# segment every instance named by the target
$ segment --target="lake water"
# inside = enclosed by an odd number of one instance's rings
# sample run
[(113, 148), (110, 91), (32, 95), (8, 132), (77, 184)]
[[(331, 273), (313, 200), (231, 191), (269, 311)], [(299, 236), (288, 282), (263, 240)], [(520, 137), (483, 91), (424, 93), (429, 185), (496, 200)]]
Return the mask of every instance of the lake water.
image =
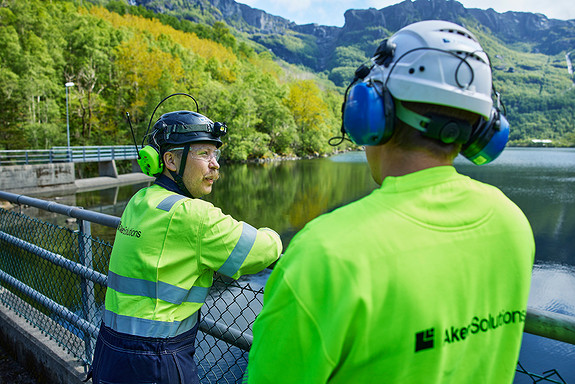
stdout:
[[(462, 158), (456, 158), (455, 166), (461, 173), (497, 186), (524, 211), (534, 230), (537, 250), (529, 306), (575, 317), (575, 149), (519, 148), (508, 148), (493, 164), (477, 167)], [(215, 184), (213, 193), (206, 198), (227, 213), (258, 227), (267, 226), (279, 232), (286, 247), (294, 234), (308, 222), (319, 215), (364, 196), (378, 186), (372, 181), (363, 152), (353, 152), (320, 159), (277, 162), (261, 164), (237, 164), (223, 165), (221, 170), (222, 178)], [(532, 335), (525, 335), (519, 360), (527, 371), (539, 374), (555, 368), (567, 383), (575, 383), (575, 346)], [(89, 209), (119, 216), (130, 197), (144, 184), (76, 194), (73, 202), (61, 201), (65, 204), (82, 206)], [(525, 374), (517, 374), (514, 383), (533, 383)], [(97, 235), (113, 240), (113, 231), (101, 229)], [(260, 284), (265, 284), (265, 277), (259, 276)], [(556, 374), (551, 379), (561, 382)]]

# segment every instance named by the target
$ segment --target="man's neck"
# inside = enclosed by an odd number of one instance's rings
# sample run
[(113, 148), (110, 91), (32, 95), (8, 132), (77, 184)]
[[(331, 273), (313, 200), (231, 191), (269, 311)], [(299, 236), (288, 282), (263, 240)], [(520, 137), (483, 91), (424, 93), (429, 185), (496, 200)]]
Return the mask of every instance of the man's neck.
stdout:
[(398, 149), (396, 150), (386, 152), (386, 155), (382, 157), (382, 180), (388, 176), (401, 176), (405, 175), (426, 169), (439, 166), (452, 165), (452, 162), (441, 160), (423, 151), (407, 151)]
[(384, 169), (386, 176), (402, 176), (429, 168), (438, 167), (445, 165), (452, 165), (452, 162), (440, 160), (424, 152), (418, 151), (402, 151), (403, 153), (396, 156), (392, 156), (392, 160), (386, 162)]

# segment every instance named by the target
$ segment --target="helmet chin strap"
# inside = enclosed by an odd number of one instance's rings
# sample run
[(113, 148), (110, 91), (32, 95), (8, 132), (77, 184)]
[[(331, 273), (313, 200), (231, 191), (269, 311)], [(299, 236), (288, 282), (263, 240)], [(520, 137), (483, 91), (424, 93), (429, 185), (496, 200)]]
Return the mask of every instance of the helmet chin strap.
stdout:
[(170, 170), (169, 171), (178, 186), (185, 196), (192, 198), (194, 198), (188, 190), (185, 185), (183, 180), (183, 176), (185, 168), (187, 161), (187, 157), (190, 147), (190, 143), (184, 145), (183, 152), (182, 152), (180, 168), (178, 174), (174, 171)]

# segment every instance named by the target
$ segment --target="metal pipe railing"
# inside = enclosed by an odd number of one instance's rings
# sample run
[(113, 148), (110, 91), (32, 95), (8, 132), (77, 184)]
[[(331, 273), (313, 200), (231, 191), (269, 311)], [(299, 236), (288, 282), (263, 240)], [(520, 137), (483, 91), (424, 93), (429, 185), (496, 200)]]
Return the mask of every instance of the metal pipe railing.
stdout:
[(242, 332), (242, 331), (229, 327), (226, 325), (205, 317), (200, 321), (199, 329), (203, 332), (237, 347), (245, 351), (249, 351), (253, 341), (253, 336)]
[(83, 265), (75, 262), (55, 253), (49, 251), (45, 249), (25, 241), (17, 237), (8, 234), (0, 230), (0, 239), (19, 248), (23, 249), (40, 257), (75, 274), (79, 275), (83, 278), (105, 286), (107, 283), (107, 276)]
[(20, 205), (27, 205), (47, 211), (52, 212), (87, 221), (113, 228), (117, 228), (120, 221), (119, 217), (82, 209), (83, 208), (69, 206), (53, 202), (30, 197), (3, 191), (0, 191), (0, 198)]
[(53, 147), (49, 149), (4, 150), (0, 150), (0, 165), (40, 164), (58, 162), (100, 162), (114, 160), (132, 160), (138, 158), (138, 149), (133, 145), (127, 145), (123, 146), (93, 146), (63, 147)]
[[(52, 202), (4, 191), (0, 191), (0, 198), (18, 204), (22, 204), (86, 221), (114, 228), (118, 226), (121, 219), (118, 217)], [(27, 250), (89, 280), (105, 286), (107, 282), (107, 276), (92, 270), (83, 265), (69, 260), (59, 255), (0, 231), (0, 240), (4, 240), (19, 247)], [(241, 330), (236, 329), (214, 320), (203, 318), (200, 323), (200, 330), (216, 338), (246, 351), (250, 349), (252, 342), (251, 336), (243, 334)], [(32, 289), (28, 287), (22, 292), (30, 293), (32, 298), (43, 304), (48, 303), (50, 308), (56, 310), (66, 318), (71, 318), (69, 313), (63, 310), (59, 305)], [(8, 280), (9, 284), (14, 285), (12, 280)]]
[(575, 345), (575, 319), (574, 317), (552, 312), (532, 308), (528, 308), (527, 313), (524, 331), (528, 333), (568, 343)]

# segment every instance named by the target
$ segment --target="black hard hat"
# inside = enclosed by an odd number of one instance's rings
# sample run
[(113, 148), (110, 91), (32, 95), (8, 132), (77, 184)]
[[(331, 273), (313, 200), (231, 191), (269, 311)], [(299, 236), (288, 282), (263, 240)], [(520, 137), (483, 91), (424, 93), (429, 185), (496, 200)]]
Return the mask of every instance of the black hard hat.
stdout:
[(221, 137), (227, 133), (226, 123), (214, 122), (205, 116), (195, 112), (183, 110), (163, 114), (154, 125), (152, 134), (149, 139), (150, 144), (161, 148), (172, 145), (178, 145), (196, 142), (206, 142), (213, 143), (218, 149), (222, 144)]

